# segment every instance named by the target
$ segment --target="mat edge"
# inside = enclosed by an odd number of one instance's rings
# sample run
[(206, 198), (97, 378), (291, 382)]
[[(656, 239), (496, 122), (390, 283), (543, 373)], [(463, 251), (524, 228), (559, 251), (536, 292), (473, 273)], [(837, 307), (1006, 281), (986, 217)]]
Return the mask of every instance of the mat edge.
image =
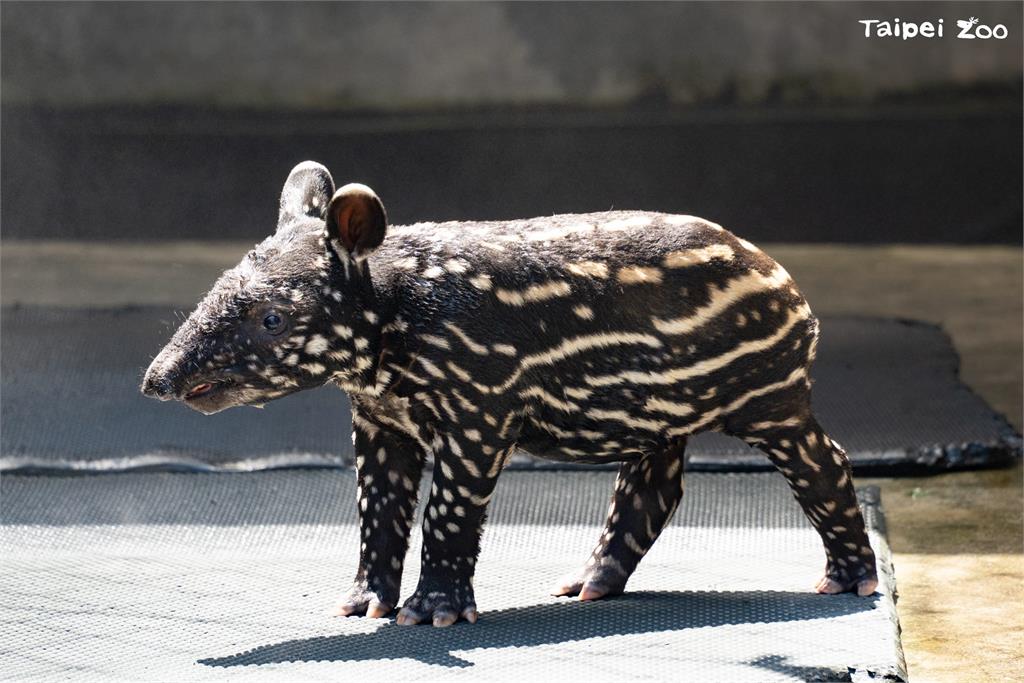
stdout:
[[(269, 471), (289, 469), (349, 469), (355, 464), (352, 456), (293, 452), (215, 463), (180, 453), (154, 452), (140, 455), (91, 459), (53, 459), (37, 456), (0, 456), (0, 473), (46, 475), (97, 474), (135, 472), (197, 472), (224, 473)], [(859, 475), (886, 476), (909, 476), (978, 469), (994, 469), (1012, 466), (1024, 457), (1021, 436), (1013, 432), (994, 442), (968, 442), (899, 450), (854, 452), (853, 470)], [(719, 456), (696, 454), (688, 459), (687, 471), (715, 473), (774, 471), (773, 467), (765, 457), (756, 454)], [(513, 470), (578, 471), (617, 469), (618, 463), (590, 465), (547, 461), (522, 453), (517, 453), (507, 468)]]
[(902, 641), (902, 627), (899, 619), (898, 608), (899, 595), (892, 550), (888, 540), (888, 529), (880, 487), (873, 485), (866, 485), (857, 489), (859, 499), (865, 508), (869, 507), (873, 508), (876, 549), (876, 561), (885, 569), (879, 572), (879, 578), (884, 587), (880, 607), (885, 610), (894, 631), (892, 639), (895, 649), (895, 665), (877, 669), (869, 667), (849, 670), (851, 683), (858, 683), (872, 681), (890, 681), (894, 683), (909, 683), (909, 678)]

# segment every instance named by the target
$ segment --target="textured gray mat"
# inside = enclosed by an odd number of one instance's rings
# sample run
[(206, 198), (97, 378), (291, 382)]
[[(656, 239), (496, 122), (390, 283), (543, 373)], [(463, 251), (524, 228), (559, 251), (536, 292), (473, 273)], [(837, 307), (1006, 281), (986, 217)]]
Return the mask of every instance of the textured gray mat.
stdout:
[[(347, 463), (352, 453), (347, 397), (332, 386), (269, 403), (266, 410), (236, 409), (208, 418), (179, 405), (162, 404), (141, 396), (137, 388), (142, 372), (181, 319), (168, 309), (68, 310), (42, 308), (5, 308), (2, 313), (2, 391), (0, 395), (0, 468), (9, 470), (162, 468), (242, 470), (294, 465), (338, 466)], [(934, 326), (891, 320), (860, 318), (825, 318), (815, 376), (814, 398), (819, 418), (833, 437), (846, 447), (858, 469), (941, 468), (999, 464), (1020, 454), (1020, 441), (1006, 422), (957, 379), (958, 358), (946, 336)], [(767, 459), (738, 440), (711, 433), (694, 439), (690, 448), (692, 470), (768, 469)]]
[[(882, 593), (871, 598), (814, 595), (808, 591), (824, 565), (822, 548), (779, 475), (691, 475), (681, 510), (632, 579), (625, 597), (588, 604), (548, 597), (545, 590), (561, 575), (580, 566), (596, 539), (614, 476), (608, 472), (508, 472), (501, 477), (475, 583), (481, 621), (445, 629), (398, 627), (388, 620), (330, 618), (324, 613), (352, 578), (359, 540), (354, 513), (354, 477), (346, 471), (291, 471), (245, 474), (138, 473), (90, 477), (41, 477), (6, 475), (2, 479), (0, 666), (4, 679), (173, 680), (558, 680), (852, 681), (906, 680), (893, 597), (894, 579), (875, 490), (861, 492), (880, 565)], [(414, 539), (403, 595), (410, 593), (418, 571), (418, 534)]]

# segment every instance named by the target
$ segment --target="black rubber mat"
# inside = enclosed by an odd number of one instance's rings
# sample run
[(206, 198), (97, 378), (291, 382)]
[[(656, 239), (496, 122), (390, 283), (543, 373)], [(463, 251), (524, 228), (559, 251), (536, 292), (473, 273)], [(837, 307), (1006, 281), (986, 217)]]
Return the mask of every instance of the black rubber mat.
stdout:
[[(142, 372), (182, 318), (168, 309), (68, 310), (40, 308), (7, 308), (2, 311), (2, 391), (0, 395), (0, 468), (7, 470), (108, 470), (146, 468), (236, 471), (291, 466), (347, 466), (352, 454), (349, 405), (343, 393), (330, 386), (270, 403), (265, 410), (235, 409), (207, 418), (179, 404), (166, 404), (143, 398), (137, 389)], [(826, 430), (848, 450), (859, 471), (925, 470), (1002, 464), (1020, 455), (1020, 439), (1006, 422), (957, 379), (958, 358), (947, 337), (938, 327), (904, 321), (863, 318), (825, 318), (815, 371), (814, 408)], [(770, 468), (766, 458), (739, 441), (716, 433), (694, 438), (689, 450), (692, 470), (745, 470)], [(529, 458), (518, 457), (516, 466), (546, 466)]]
[[(3, 510), (0, 532), (0, 670), (6, 680), (403, 680), (500, 680), (889, 681), (906, 681), (894, 600), (895, 581), (876, 489), (859, 492), (881, 572), (879, 593), (871, 597), (814, 595), (810, 590), (825, 563), (821, 545), (780, 476), (772, 474), (690, 475), (681, 508), (619, 598), (589, 603), (546, 595), (556, 578), (579, 567), (598, 536), (614, 476), (611, 472), (507, 472), (497, 484), (475, 582), (481, 621), (442, 629), (396, 626), (390, 619), (330, 618), (325, 612), (350, 584), (361, 541), (355, 521), (355, 477), (350, 471), (291, 471), (242, 474), (137, 473), (86, 477), (5, 475), (0, 482)], [(415, 531), (402, 596), (412, 592), (419, 567), (419, 531)]]

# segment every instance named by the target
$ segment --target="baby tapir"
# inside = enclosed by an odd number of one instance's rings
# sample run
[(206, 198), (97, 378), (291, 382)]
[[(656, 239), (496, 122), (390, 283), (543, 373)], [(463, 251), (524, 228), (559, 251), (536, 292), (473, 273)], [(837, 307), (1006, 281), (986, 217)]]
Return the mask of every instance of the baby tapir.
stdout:
[(871, 594), (877, 586), (875, 560), (857, 503), (847, 456), (811, 415), (809, 369), (815, 354), (819, 324), (786, 271), (758, 248), (711, 222), (689, 216), (630, 211), (554, 216), (515, 221), (426, 223), (389, 227), (382, 203), (369, 187), (352, 183), (336, 191), (326, 168), (307, 161), (293, 169), (282, 191), (277, 230), (225, 273), (146, 371), (142, 391), (155, 398), (180, 400), (205, 414), (240, 405), (254, 405), (332, 381), (348, 392), (352, 405), (362, 543), (356, 581), (337, 609), (340, 614), (386, 615), (396, 607), (421, 472), (429, 455), (434, 461), (431, 492), (423, 517), (422, 572), (417, 586), (398, 614), (397, 623), (447, 625), (461, 618), (476, 621), (473, 579), (483, 521), (499, 474), (517, 447), (539, 457), (582, 463), (621, 462), (603, 535), (581, 570), (558, 585), (554, 593), (588, 600), (618, 594), (673, 514), (683, 494), (684, 450), (688, 436), (711, 429), (734, 435), (763, 450), (786, 479), (824, 543), (827, 561), (817, 592)]

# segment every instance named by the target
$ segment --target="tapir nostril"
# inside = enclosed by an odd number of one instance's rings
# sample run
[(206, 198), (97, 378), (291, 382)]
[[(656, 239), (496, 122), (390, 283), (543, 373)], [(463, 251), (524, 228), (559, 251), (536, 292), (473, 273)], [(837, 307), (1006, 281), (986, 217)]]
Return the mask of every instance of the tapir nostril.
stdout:
[(174, 397), (175, 389), (174, 384), (168, 376), (162, 373), (153, 371), (151, 368), (146, 374), (143, 381), (141, 389), (143, 394), (152, 398), (167, 399)]

